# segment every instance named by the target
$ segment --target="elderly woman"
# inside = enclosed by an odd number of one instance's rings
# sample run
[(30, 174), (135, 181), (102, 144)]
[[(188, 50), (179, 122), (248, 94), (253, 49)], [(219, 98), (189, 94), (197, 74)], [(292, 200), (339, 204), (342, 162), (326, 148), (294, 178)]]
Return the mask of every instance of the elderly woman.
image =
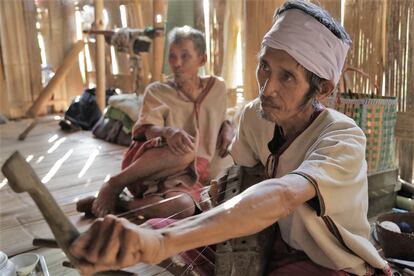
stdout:
[[(236, 163), (245, 166), (253, 166), (260, 162), (265, 165), (268, 179), (254, 185), (226, 203), (190, 219), (184, 219), (166, 228), (150, 231), (109, 216), (99, 222), (74, 243), (71, 249), (73, 253), (89, 262), (81, 266), (81, 270), (87, 272), (130, 265), (138, 262), (155, 263), (180, 252), (205, 245), (221, 242), (231, 238), (250, 235), (276, 223), (274, 250), (270, 257), (267, 275), (372, 275), (376, 269), (389, 273), (387, 262), (382, 259), (369, 241), (369, 225), (366, 217), (368, 201), (364, 134), (354, 121), (344, 115), (323, 106), (320, 102), (331, 93), (338, 81), (349, 48), (350, 40), (344, 29), (319, 7), (304, 1), (288, 1), (277, 11), (275, 23), (263, 39), (256, 75), (261, 96), (245, 107), (231, 153)], [(99, 233), (103, 237), (116, 236), (114, 246), (105, 245), (104, 238), (96, 240), (90, 238)], [(113, 228), (121, 234), (114, 234)]]
[[(140, 116), (133, 130), (133, 136), (134, 140), (124, 158), (121, 173), (110, 178), (100, 190), (97, 198), (93, 201), (92, 210), (93, 214), (100, 217), (113, 212), (118, 207), (128, 210), (140, 210), (136, 213), (147, 218), (175, 216), (175, 218), (183, 218), (194, 214), (200, 201), (200, 193), (203, 187), (202, 183), (209, 177), (209, 163), (216, 151), (216, 145), (221, 156), (225, 156), (232, 137), (231, 127), (225, 122), (226, 102), (226, 89), (223, 81), (213, 76), (200, 77), (197, 70), (206, 63), (206, 47), (204, 35), (198, 30), (186, 26), (179, 28), (174, 28), (169, 34), (169, 45), (168, 62), (173, 74), (173, 80), (165, 82), (156, 82), (149, 85), (146, 89)], [(135, 198), (126, 202), (119, 199), (119, 195), (126, 186)], [(165, 199), (164, 204), (156, 204)], [(152, 207), (139, 208), (148, 205)]]

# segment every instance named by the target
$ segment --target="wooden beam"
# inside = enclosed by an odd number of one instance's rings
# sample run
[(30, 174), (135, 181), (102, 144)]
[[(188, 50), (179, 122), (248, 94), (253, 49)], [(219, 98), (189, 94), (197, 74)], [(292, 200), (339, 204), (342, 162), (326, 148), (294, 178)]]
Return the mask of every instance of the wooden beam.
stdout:
[(46, 87), (42, 90), (38, 97), (28, 111), (27, 115), (31, 117), (36, 117), (44, 106), (48, 101), (55, 90), (61, 83), (65, 78), (66, 74), (68, 73), (70, 69), (77, 61), (78, 55), (83, 49), (84, 45), (83, 41), (78, 41), (71, 49), (64, 59), (61, 65), (58, 69), (53, 77), (49, 82)]
[[(104, 35), (96, 35), (96, 97), (97, 103), (101, 111), (103, 111), (105, 107), (105, 47), (105, 40)], [(95, 24), (96, 30), (104, 30), (103, 21), (103, 0), (95, 0)]]

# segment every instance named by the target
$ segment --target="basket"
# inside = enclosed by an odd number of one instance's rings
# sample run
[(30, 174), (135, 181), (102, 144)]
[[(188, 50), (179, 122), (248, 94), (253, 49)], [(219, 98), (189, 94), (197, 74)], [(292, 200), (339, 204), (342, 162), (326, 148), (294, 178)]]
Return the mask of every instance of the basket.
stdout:
[(342, 74), (342, 86), (341, 91), (347, 91), (338, 93), (328, 99), (328, 106), (337, 110), (353, 119), (356, 123), (364, 132), (367, 138), (366, 151), (366, 158), (368, 166), (368, 174), (378, 173), (396, 168), (395, 153), (395, 138), (394, 131), (396, 122), (397, 106), (397, 99), (393, 97), (378, 96), (378, 89), (377, 84), (373, 83), (377, 91), (377, 95), (373, 94), (368, 94), (354, 93), (347, 89), (346, 82), (345, 73), (349, 71), (353, 71), (361, 74), (369, 78), (367, 74), (355, 68), (347, 67)]
[(394, 258), (411, 261), (414, 261), (414, 233), (399, 233), (388, 230), (382, 227), (380, 224), (383, 221), (391, 221), (397, 223), (404, 221), (414, 227), (414, 212), (410, 212), (408, 213), (387, 213), (379, 216), (375, 224), (378, 241), (382, 248), (384, 252), (385, 257), (390, 258)]

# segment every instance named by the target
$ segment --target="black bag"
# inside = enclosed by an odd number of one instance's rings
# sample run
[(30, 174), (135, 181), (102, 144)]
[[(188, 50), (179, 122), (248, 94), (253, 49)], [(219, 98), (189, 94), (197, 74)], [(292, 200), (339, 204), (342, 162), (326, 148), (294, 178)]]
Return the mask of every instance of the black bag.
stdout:
[(96, 138), (102, 139), (108, 142), (115, 143), (121, 145), (128, 146), (131, 142), (131, 134), (126, 134), (122, 129), (123, 126), (121, 121), (116, 120), (102, 116), (98, 122), (94, 125), (92, 132)]
[[(81, 128), (84, 130), (91, 130), (95, 124), (100, 118), (102, 114), (96, 102), (95, 88), (90, 89), (86, 89), (82, 95), (75, 98), (72, 102), (68, 109), (65, 113), (65, 119), (59, 124), (63, 130), (67, 130), (67, 125), (72, 125), (71, 127), (72, 129)], [(109, 97), (116, 94), (115, 90), (109, 89), (106, 92), (106, 100), (105, 105), (107, 105)], [(69, 120), (70, 124), (64, 122)]]

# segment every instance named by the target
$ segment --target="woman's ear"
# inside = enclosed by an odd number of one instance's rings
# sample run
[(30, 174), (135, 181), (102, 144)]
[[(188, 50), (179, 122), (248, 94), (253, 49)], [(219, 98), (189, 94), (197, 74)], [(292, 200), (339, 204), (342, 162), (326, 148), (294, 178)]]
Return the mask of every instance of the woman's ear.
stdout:
[(321, 81), (320, 90), (316, 97), (317, 97), (318, 100), (323, 100), (329, 96), (333, 91), (335, 87), (334, 83), (332, 81), (328, 80), (323, 80)]

